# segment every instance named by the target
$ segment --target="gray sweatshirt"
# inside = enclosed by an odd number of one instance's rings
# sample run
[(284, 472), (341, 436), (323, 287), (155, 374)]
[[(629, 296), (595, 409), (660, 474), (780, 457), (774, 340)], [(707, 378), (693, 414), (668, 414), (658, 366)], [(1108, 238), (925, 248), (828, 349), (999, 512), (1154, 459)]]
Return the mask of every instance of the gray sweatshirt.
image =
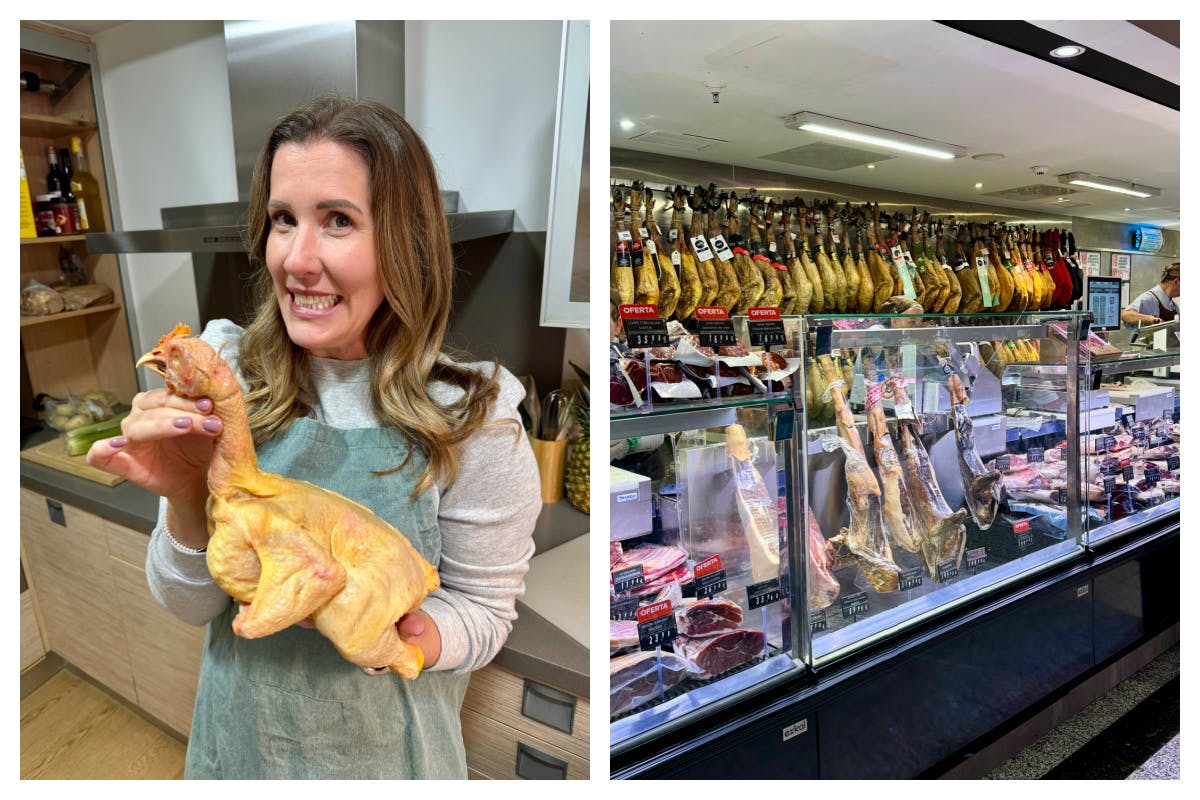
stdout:
[[(442, 654), (430, 670), (472, 671), (486, 665), (501, 649), (516, 619), (515, 600), (524, 593), (524, 576), (534, 550), (532, 532), (541, 507), (539, 474), (526, 436), (515, 436), (512, 425), (483, 426), (461, 447), (459, 476), (450, 484), (440, 481), (433, 487), (443, 548), (438, 568), (443, 586), (428, 596), (421, 607), (439, 626)], [(162, 500), (148, 551), (146, 569), (150, 591), (166, 609), (189, 624), (202, 625), (225, 611), (232, 600), (216, 585), (208, 571), (205, 554), (189, 552), (164, 533), (166, 499)], [(310, 386), (314, 418), (327, 425), (344, 429), (382, 426), (369, 402), (369, 360), (343, 361), (313, 357)], [(226, 319), (211, 322), (201, 335), (238, 372), (238, 345), (243, 329)], [(525, 389), (507, 370), (500, 369), (500, 395), (489, 412), (487, 420), (520, 419), (517, 410)], [(429, 389), (436, 402), (451, 403), (461, 390), (438, 382)], [(482, 371), (491, 369), (487, 362), (461, 364)]]

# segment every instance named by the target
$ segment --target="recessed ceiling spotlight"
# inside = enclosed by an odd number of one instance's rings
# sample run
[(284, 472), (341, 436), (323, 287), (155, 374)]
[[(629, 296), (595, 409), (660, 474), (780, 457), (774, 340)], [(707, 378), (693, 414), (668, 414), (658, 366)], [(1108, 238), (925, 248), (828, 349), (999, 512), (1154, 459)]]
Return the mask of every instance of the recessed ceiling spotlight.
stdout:
[(873, 164), (868, 164), (867, 167), (869, 169), (875, 169), (877, 165)]
[(619, 124), (622, 130), (629, 130), (635, 127), (635, 123), (629, 119), (622, 119)]
[(1001, 160), (1005, 158), (1005, 155), (1001, 153), (980, 153), (980, 154), (971, 155), (974, 160), (985, 161)]
[(1069, 58), (1078, 56), (1086, 51), (1084, 47), (1072, 44), (1058, 47), (1050, 51), (1050, 55), (1056, 58)]
[(974, 188), (978, 189), (983, 188), (983, 184), (984, 183), (978, 182), (974, 184)]
[(1126, 212), (1130, 212), (1131, 210), (1131, 208), (1124, 208), (1123, 211)]

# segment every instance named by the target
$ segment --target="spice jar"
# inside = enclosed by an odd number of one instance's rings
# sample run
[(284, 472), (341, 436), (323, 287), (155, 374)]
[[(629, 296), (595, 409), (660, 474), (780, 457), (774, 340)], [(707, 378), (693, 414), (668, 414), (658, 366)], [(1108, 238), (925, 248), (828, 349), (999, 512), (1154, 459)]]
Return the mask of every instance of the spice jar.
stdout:
[(59, 230), (55, 220), (55, 212), (53, 204), (55, 194), (36, 195), (34, 212), (37, 236), (42, 237), (58, 235)]

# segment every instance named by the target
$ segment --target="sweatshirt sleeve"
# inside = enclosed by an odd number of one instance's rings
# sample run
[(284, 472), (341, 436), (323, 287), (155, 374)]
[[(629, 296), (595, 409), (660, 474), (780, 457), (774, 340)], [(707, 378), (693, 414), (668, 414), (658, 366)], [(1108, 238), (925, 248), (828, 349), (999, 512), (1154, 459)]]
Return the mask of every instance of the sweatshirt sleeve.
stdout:
[(468, 672), (483, 667), (495, 657), (507, 639), (516, 618), (515, 600), (524, 594), (524, 577), (534, 550), (532, 534), (542, 504), (538, 471), (532, 450), (521, 428), (517, 407), (525, 392), (520, 383), (507, 370), (501, 370), (501, 391), (485, 425), (470, 438), (462, 449), (458, 476), (451, 485), (442, 489), (439, 501), (438, 523), (443, 544), (439, 569), (442, 585), (421, 605), (439, 627), (442, 649), (438, 661), (426, 669)]

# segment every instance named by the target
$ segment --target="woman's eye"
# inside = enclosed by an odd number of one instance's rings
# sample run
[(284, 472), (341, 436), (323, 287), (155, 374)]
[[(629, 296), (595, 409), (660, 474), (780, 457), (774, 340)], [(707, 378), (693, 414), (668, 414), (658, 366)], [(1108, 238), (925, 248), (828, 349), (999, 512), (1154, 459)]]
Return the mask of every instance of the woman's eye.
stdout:
[(290, 213), (283, 211), (279, 211), (272, 215), (271, 220), (272, 224), (279, 226), (289, 226), (294, 224), (294, 219)]
[(349, 228), (353, 223), (347, 215), (340, 213), (336, 213), (331, 216), (330, 220), (333, 227), (338, 228)]

